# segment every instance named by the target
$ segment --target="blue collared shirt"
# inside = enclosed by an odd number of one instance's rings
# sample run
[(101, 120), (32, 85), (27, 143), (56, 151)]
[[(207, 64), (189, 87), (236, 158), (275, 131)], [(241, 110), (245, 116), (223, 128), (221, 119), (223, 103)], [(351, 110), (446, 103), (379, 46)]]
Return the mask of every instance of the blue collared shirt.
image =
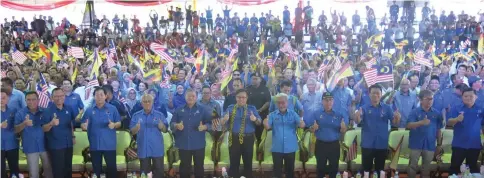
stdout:
[[(303, 112), (303, 106), (299, 100), (294, 96), (293, 95), (289, 95), (288, 98), (288, 104), (287, 109), (289, 110), (293, 110), (297, 113), (299, 114), (302, 110)], [(278, 109), (276, 103), (275, 104), (275, 100), (272, 96), (269, 109), (269, 112), (273, 112), (277, 110)]]
[(432, 107), (433, 108), (440, 112), (443, 112), (441, 111), (445, 108), (444, 105), (444, 95), (442, 91), (443, 90), (439, 90), (434, 93), (434, 99)]
[(44, 111), (44, 116), (42, 120), (43, 124), (47, 124), (53, 120), (54, 116), (54, 112), (59, 120), (59, 125), (52, 127), (50, 131), (45, 133), (47, 140), (47, 148), (52, 149), (60, 149), (69, 148), (73, 147), (73, 141), (72, 139), (73, 135), (72, 130), (73, 132), (72, 121), (76, 119), (76, 114), (72, 108), (64, 104), (62, 109), (57, 108), (56, 104), (50, 103), (48, 107)]
[(410, 130), (409, 137), (409, 148), (411, 149), (420, 150), (435, 151), (436, 145), (437, 133), (443, 126), (443, 120), (441, 112), (434, 108), (431, 108), (427, 113), (421, 106), (411, 111), (408, 118), (407, 123), (418, 122), (422, 120), (426, 117), (431, 121), (429, 125), (420, 126), (420, 127)]
[(9, 97), (9, 101), (7, 105), (10, 109), (18, 111), (26, 107), (26, 102), (24, 93), (18, 90), (14, 89), (13, 88), (12, 93)]
[[(443, 93), (445, 97), (443, 99), (443, 107), (445, 108), (449, 108), (447, 107), (453, 108), (458, 106), (463, 105), (462, 99), (459, 95), (455, 93), (455, 88), (451, 88), (444, 90)], [(448, 110), (446, 114), (447, 118), (450, 114), (451, 110)]]
[(408, 118), (412, 110), (417, 108), (418, 102), (417, 97), (415, 93), (410, 91), (406, 94), (402, 93), (401, 91), (397, 91), (394, 95), (393, 105), (401, 114), (401, 118), (400, 122), (398, 126), (400, 128), (404, 128), (406, 127)]
[(137, 123), (140, 122), (140, 130), (138, 131), (136, 139), (137, 143), (137, 153), (139, 158), (160, 157), (164, 156), (164, 144), (162, 132), (158, 129), (158, 125), (161, 121), (167, 128), (168, 124), (166, 119), (162, 113), (154, 110), (147, 114), (143, 109), (133, 115), (129, 127), (131, 129), (136, 127)]
[(391, 106), (381, 103), (376, 107), (372, 106), (374, 105), (369, 104), (362, 107), (363, 111), (363, 115), (361, 117), (362, 135), (361, 146), (362, 148), (377, 149), (388, 149), (389, 131), (388, 125), (389, 121), (393, 120), (394, 115)]
[(15, 115), (16, 111), (11, 109), (7, 106), (6, 110), (1, 112), (1, 120), (2, 124), (5, 120), (7, 123), (7, 128), (2, 128), (1, 131), (1, 149), (2, 151), (6, 151), (14, 149), (19, 148), (19, 143), (16, 135), (14, 129), (14, 125)]
[(109, 121), (114, 122), (120, 122), (121, 117), (116, 107), (106, 102), (102, 108), (100, 108), (95, 104), (87, 109), (84, 113), (81, 123), (86, 123), (87, 120), (89, 120), (87, 129), (89, 142), (90, 144), (90, 149), (95, 151), (100, 150), (116, 150), (116, 130), (108, 128)]
[[(212, 119), (211, 112), (208, 112), (208, 109), (201, 105), (195, 104), (191, 109), (186, 105), (177, 108), (173, 114), (170, 124), (171, 129), (174, 135), (175, 141), (175, 146), (180, 149), (185, 150), (196, 150), (205, 148), (206, 145), (205, 134), (206, 131), (199, 131), (198, 127), (201, 123), (208, 126), (208, 131), (211, 127), (211, 121)], [(180, 130), (176, 129), (175, 124), (182, 122), (183, 120), (184, 129)]]
[(278, 153), (292, 153), (298, 151), (298, 142), (296, 132), (300, 122), (300, 118), (298, 114), (292, 110), (288, 110), (284, 113), (282, 113), (278, 110), (269, 114), (268, 119), (268, 124), (272, 129), (272, 146), (271, 151)]
[(77, 116), (79, 112), (80, 109), (84, 109), (84, 105), (81, 98), (79, 94), (71, 92), (71, 94), (70, 95), (66, 95), (65, 99), (64, 104), (69, 107), (73, 110), (75, 116)]
[[(332, 142), (337, 141), (339, 140), (341, 136), (340, 132), (341, 126), (341, 121), (345, 119), (344, 118), (343, 115), (333, 110), (329, 113), (324, 111), (325, 110), (321, 108), (321, 109), (315, 111), (308, 116), (310, 117), (305, 117), (305, 123), (307, 127), (309, 127), (313, 126), (315, 122), (319, 125), (319, 129), (315, 131), (315, 135), (317, 139), (326, 142)], [(345, 120), (345, 124), (347, 123)]]
[(307, 112), (312, 111), (321, 107), (322, 105), (322, 93), (318, 91), (317, 91), (313, 93), (309, 92), (303, 94), (301, 104), (302, 102), (303, 109)]
[(452, 108), (450, 116), (446, 119), (455, 118), (462, 112), (464, 113), (464, 118), (462, 122), (459, 122), (454, 125), (454, 134), (452, 143), (452, 147), (467, 149), (482, 149), (481, 142), (481, 131), (483, 123), (484, 115), (483, 107), (476, 102), (471, 108), (469, 108), (463, 104)]
[(43, 109), (39, 108), (39, 110), (35, 113), (30, 112), (26, 106), (16, 114), (15, 119), (15, 125), (21, 124), (25, 119), (27, 114), (29, 115), (29, 119), (32, 120), (33, 126), (26, 126), (21, 133), (23, 152), (27, 154), (32, 153), (39, 153), (45, 151), (44, 138), (44, 132), (42, 128), (43, 120), (42, 122), (43, 116)]
[(335, 98), (333, 108), (333, 110), (339, 113), (344, 117), (346, 123), (347, 122), (349, 121), (349, 109), (351, 106), (353, 98), (352, 97), (350, 91), (345, 87), (343, 88), (339, 87), (335, 87), (331, 92), (334, 98)]
[[(255, 130), (256, 124), (250, 120), (251, 113), (253, 113), (257, 120), (261, 121), (261, 118), (255, 107), (251, 105), (247, 105), (246, 117), (244, 118), (243, 118), (244, 112), (244, 107), (237, 107), (237, 109), (235, 112), (234, 123), (233, 127), (232, 132), (238, 134), (240, 131), (242, 120), (243, 119), (245, 119), (245, 124), (244, 133), (246, 134), (250, 134), (255, 132)], [(227, 113), (229, 114), (229, 118), (232, 118), (232, 112), (234, 108), (235, 105), (230, 105), (227, 109)], [(226, 128), (230, 128), (230, 125), (231, 121), (229, 120), (226, 124)]]
[[(222, 111), (221, 106), (218, 102), (211, 98), (209, 102), (206, 103), (202, 101), (204, 100), (199, 100), (197, 103), (207, 108), (209, 108), (209, 110), (208, 110), (211, 114), (212, 115), (212, 119), (214, 119), (213, 114), (214, 109), (215, 111), (219, 117), (222, 117), (223, 115)], [(220, 124), (216, 129), (217, 131), (221, 131), (222, 127)]]

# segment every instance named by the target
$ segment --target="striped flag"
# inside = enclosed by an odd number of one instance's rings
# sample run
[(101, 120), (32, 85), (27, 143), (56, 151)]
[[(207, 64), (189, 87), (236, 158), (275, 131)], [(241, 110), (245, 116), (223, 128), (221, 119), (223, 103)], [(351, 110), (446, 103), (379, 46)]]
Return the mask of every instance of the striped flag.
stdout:
[(37, 86), (37, 93), (39, 96), (39, 101), (38, 106), (42, 108), (47, 108), (48, 105), (50, 101), (48, 92), (44, 87), (45, 85), (43, 86), (42, 87), (40, 83)]
[(191, 56), (185, 56), (184, 58), (185, 62), (193, 64), (194, 62), (195, 64), (196, 58), (192, 56), (194, 55), (189, 55)]
[(232, 60), (238, 51), (238, 47), (236, 46), (235, 48), (231, 49), (230, 53), (227, 59), (231, 60), (231, 58)]
[(43, 75), (41, 75), (43, 74), (39, 72), (40, 83), (42, 88), (42, 91), (46, 91), (47, 93), (49, 86), (49, 85), (46, 81)]
[(168, 62), (173, 62), (175, 61), (176, 53), (175, 51), (164, 47), (161, 45), (157, 43), (151, 43), (150, 45), (150, 49), (155, 53)]
[(327, 59), (329, 58), (325, 59), (325, 61), (324, 59), (320, 66), (318, 70), (319, 75), (320, 75), (321, 77), (325, 70), (326, 71), (328, 68), (329, 70), (329, 63), (330, 63), (332, 58)]
[(342, 67), (342, 65), (341, 60), (337, 57), (335, 57), (335, 61), (333, 65), (333, 69), (338, 70)]
[(266, 58), (266, 62), (269, 68), (269, 69), (273, 68), (275, 61), (271, 58), (273, 57), (269, 56)]
[(424, 51), (420, 51), (416, 53), (415, 58), (415, 62), (424, 66), (426, 66), (430, 68), (432, 68), (432, 63), (429, 59), (425, 58), (425, 54)]
[(466, 39), (466, 41), (461, 42), (460, 47), (461, 50), (463, 50), (467, 48), (471, 45), (471, 41), (468, 39)]
[(419, 65), (415, 65), (411, 67), (413, 68), (409, 69), (412, 71), (416, 71), (421, 72), (422, 66)]
[(163, 88), (170, 88), (171, 84), (170, 83), (170, 77), (166, 76), (168, 77), (164, 77), (166, 78), (160, 83), (160, 87)]
[(26, 59), (27, 61), (27, 58), (23, 53), (19, 51), (14, 47), (13, 46), (13, 50), (11, 56), (12, 54), (12, 60), (18, 64), (22, 65), (25, 61)]
[(358, 144), (357, 141), (357, 136), (356, 136), (353, 141), (352, 144), (349, 148), (347, 154), (346, 152), (345, 162), (348, 162), (353, 160), (356, 159), (357, 155)]
[(91, 92), (93, 88), (99, 86), (99, 83), (97, 78), (95, 74), (93, 77), (88, 83), (85, 88), (85, 100), (88, 100), (91, 96)]
[(391, 65), (384, 65), (382, 66), (375, 66), (378, 68), (373, 68), (368, 70), (363, 73), (365, 81), (366, 81), (368, 86), (374, 85), (374, 84), (382, 82), (389, 82), (394, 80), (393, 76), (392, 67)]
[(84, 52), (82, 48), (81, 47), (77, 47), (69, 46), (67, 50), (68, 55), (73, 57), (76, 58), (84, 58)]
[(377, 64), (376, 58), (372, 58), (370, 61), (366, 62), (364, 62), (367, 68), (368, 69), (372, 68), (372, 66)]

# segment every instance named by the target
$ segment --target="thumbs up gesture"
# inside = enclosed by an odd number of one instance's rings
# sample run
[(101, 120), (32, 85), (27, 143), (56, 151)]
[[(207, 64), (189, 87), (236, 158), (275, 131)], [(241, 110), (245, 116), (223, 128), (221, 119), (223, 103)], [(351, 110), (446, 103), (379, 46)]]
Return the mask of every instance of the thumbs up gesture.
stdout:
[(5, 129), (6, 127), (7, 129), (8, 124), (8, 120), (6, 120), (1, 123), (1, 128)]
[(75, 120), (77, 121), (75, 122), (79, 122), (81, 119), (84, 112), (83, 108), (82, 110), (81, 108), (78, 115), (77, 115)]
[(313, 132), (319, 129), (319, 125), (318, 125), (316, 120), (315, 120), (312, 126), (311, 125)]
[(252, 113), (254, 112), (251, 112), (250, 116), (250, 120), (253, 121), (253, 122), (257, 120), (256, 116)]
[(305, 123), (303, 119), (301, 118), (300, 117), (299, 126), (300, 128), (304, 128), (305, 127)]
[(115, 125), (115, 123), (114, 123), (109, 119), (108, 118), (109, 123), (108, 126), (110, 129), (114, 129)]
[(202, 123), (204, 122), (200, 121), (200, 125), (198, 126), (198, 130), (201, 131), (203, 131), (207, 130), (207, 126)]
[[(158, 127), (160, 130), (164, 130), (165, 128), (165, 127), (164, 123), (160, 120), (159, 119)], [(138, 122), (138, 124), (139, 124), (139, 123)]]
[(83, 130), (87, 130), (89, 119), (86, 119), (86, 122), (81, 124), (82, 131)]
[(428, 119), (427, 114), (423, 120), (422, 119), (422, 124), (425, 125), (429, 125), (430, 124), (430, 120)]
[(179, 122), (181, 123), (176, 124), (176, 129), (180, 130), (181, 132), (184, 128), (183, 121)]
[(222, 121), (222, 123), (226, 123), (229, 119), (229, 115), (230, 114), (226, 113), (223, 118)]
[(138, 121), (136, 125), (136, 128), (139, 129), (140, 129), (140, 125), (141, 119), (139, 120)]
[(397, 108), (396, 111), (394, 113), (394, 118), (395, 122), (394, 120), (395, 123), (400, 123), (401, 114), (400, 113)]
[(59, 120), (55, 112), (53, 115), (53, 117), (52, 121), (51, 121), (53, 125), (58, 126), (59, 124)]
[(33, 126), (33, 123), (31, 119), (30, 121), (30, 116), (27, 114), (24, 121), (24, 124), (28, 126)]
[(456, 118), (458, 122), (462, 122), (464, 118), (464, 112), (460, 112), (460, 113), (457, 118)]

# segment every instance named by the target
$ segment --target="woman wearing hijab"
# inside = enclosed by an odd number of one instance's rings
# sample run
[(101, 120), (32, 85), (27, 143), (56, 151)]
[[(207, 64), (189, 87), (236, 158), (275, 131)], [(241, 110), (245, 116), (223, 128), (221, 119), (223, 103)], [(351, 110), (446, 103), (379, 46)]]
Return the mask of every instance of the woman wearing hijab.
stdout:
[(136, 90), (134, 88), (130, 88), (128, 89), (127, 90), (126, 105), (130, 116), (131, 116), (136, 112), (133, 112), (134, 106), (141, 103), (136, 99), (137, 94)]
[(135, 85), (132, 80), (131, 78), (131, 74), (127, 73), (125, 73), (122, 75), (122, 79), (120, 83), (120, 87), (121, 89), (125, 89), (134, 88), (135, 86)]
[(184, 106), (186, 104), (185, 95), (184, 97), (185, 89), (183, 86), (184, 85), (177, 85), (176, 90), (176, 92), (169, 102), (168, 107), (169, 105), (169, 109), (175, 110), (176, 109), (179, 107)]

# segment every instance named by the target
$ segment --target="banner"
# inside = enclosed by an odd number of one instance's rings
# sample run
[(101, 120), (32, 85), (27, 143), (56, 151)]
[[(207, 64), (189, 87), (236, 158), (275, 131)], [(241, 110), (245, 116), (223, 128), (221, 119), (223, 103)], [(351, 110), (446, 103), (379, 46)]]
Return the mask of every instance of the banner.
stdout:
[(120, 5), (127, 6), (154, 6), (167, 3), (173, 1), (171, 0), (165, 0), (147, 1), (141, 1), (123, 0), (106, 0), (104, 1)]
[(218, 0), (218, 2), (226, 4), (230, 4), (234, 5), (245, 6), (260, 5), (267, 4), (278, 1), (276, 0)]
[(3, 6), (3, 7), (15, 10), (24, 11), (34, 11), (49, 10), (59, 8), (73, 3), (77, 0), (66, 0), (55, 2), (44, 4), (25, 4), (11, 1), (3, 0), (1, 1), (1, 6)]

